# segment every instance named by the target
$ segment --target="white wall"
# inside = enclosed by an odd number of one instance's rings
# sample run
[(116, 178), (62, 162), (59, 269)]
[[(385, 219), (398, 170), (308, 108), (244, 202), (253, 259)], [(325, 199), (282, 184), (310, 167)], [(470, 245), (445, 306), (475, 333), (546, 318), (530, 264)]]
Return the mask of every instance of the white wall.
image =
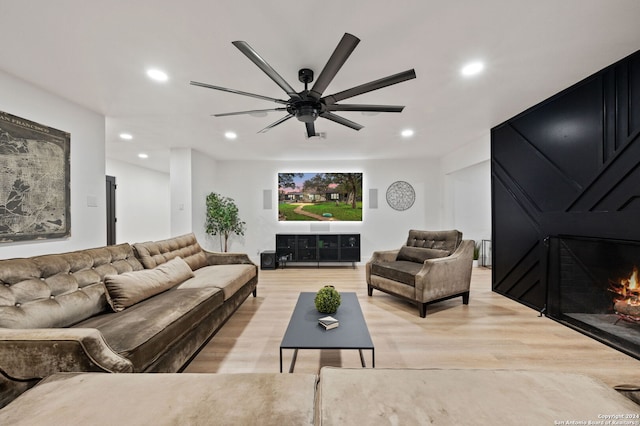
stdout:
[[(239, 209), (241, 219), (247, 222), (247, 230), (244, 237), (236, 237), (230, 241), (230, 251), (247, 252), (256, 262), (260, 251), (275, 249), (275, 234), (313, 232), (311, 222), (277, 222), (277, 172), (363, 172), (364, 205), (362, 222), (331, 222), (329, 232), (342, 233), (361, 233), (361, 249), (362, 261), (366, 262), (374, 250), (399, 248), (405, 240), (409, 229), (440, 229), (441, 185), (438, 160), (414, 160), (343, 161), (317, 161), (275, 162), (257, 161), (253, 162), (231, 161), (219, 162), (215, 187), (217, 192), (235, 199)], [(398, 212), (387, 205), (385, 195), (389, 185), (398, 180), (408, 181), (416, 191), (416, 203), (408, 210)], [(370, 188), (378, 188), (378, 209), (370, 209), (368, 197)], [(263, 207), (263, 190), (272, 190), (272, 209), (266, 211)], [(219, 242), (212, 240), (210, 248), (219, 250)], [(194, 223), (194, 229), (201, 225)]]
[[(41, 90), (19, 79), (0, 71), (0, 110), (71, 134), (70, 150), (71, 168), (71, 237), (64, 239), (9, 243), (0, 243), (0, 258), (26, 257), (40, 254), (61, 252), (100, 246), (106, 244), (105, 168), (105, 121), (103, 116)], [(97, 207), (88, 207), (88, 198), (97, 199)], [(1, 188), (0, 198), (6, 196), (6, 188)]]
[(172, 148), (170, 154), (170, 215), (171, 235), (176, 236), (192, 232), (192, 150), (188, 148)]
[(459, 170), (448, 175), (450, 182), (449, 189), (452, 202), (452, 221), (453, 227), (462, 230), (466, 239), (474, 239), (478, 245), (482, 239), (491, 239), (491, 188), (490, 161), (485, 161), (475, 165)]
[(443, 182), (443, 213), (442, 222), (444, 227), (461, 230), (465, 239), (474, 239), (478, 245), (481, 239), (491, 239), (491, 181), (490, 158), (490, 135), (486, 134), (479, 140), (466, 145), (460, 149), (444, 157), (440, 160)]
[(106, 175), (116, 176), (116, 218), (116, 243), (127, 242), (131, 243), (154, 240), (171, 238), (170, 198), (170, 178), (168, 173), (164, 173), (111, 159), (106, 159)]
[[(170, 186), (176, 193), (167, 210), (179, 215), (167, 220), (178, 223), (179, 232), (174, 232), (174, 224), (170, 226), (169, 237), (188, 232), (194, 232), (202, 246), (209, 250), (220, 250), (219, 238), (205, 235), (204, 228), (206, 195), (213, 191), (235, 199), (240, 211), (241, 219), (247, 222), (247, 231), (244, 237), (232, 237), (229, 250), (247, 253), (258, 263), (260, 251), (274, 249), (276, 233), (297, 233), (312, 232), (311, 223), (289, 222), (277, 222), (277, 172), (343, 172), (354, 171), (363, 173), (364, 210), (362, 223), (329, 223), (329, 232), (354, 232), (362, 235), (362, 261), (366, 261), (373, 251), (399, 247), (403, 242), (409, 229), (460, 229), (466, 237), (478, 240), (491, 238), (491, 208), (489, 143), (488, 136), (438, 160), (318, 161), (217, 161), (196, 151), (181, 149), (175, 151), (174, 167), (180, 167), (177, 177), (171, 176)], [(385, 195), (388, 186), (396, 180), (409, 181), (416, 191), (416, 203), (408, 210), (400, 213), (390, 208), (386, 202)], [(141, 240), (166, 238), (166, 228), (158, 225), (156, 234), (147, 238), (130, 238), (124, 235), (122, 240), (132, 242)], [(378, 209), (370, 209), (368, 197), (370, 188), (378, 188)], [(263, 209), (263, 190), (270, 190), (272, 210)], [(137, 175), (144, 171), (117, 170), (123, 176), (138, 176), (137, 181), (140, 185), (146, 180)], [(124, 212), (119, 211), (119, 221), (129, 220), (126, 216), (134, 213), (137, 209), (128, 209)], [(159, 172), (148, 171), (150, 179), (163, 178), (151, 176)], [(118, 167), (137, 168), (121, 162)], [(139, 187), (134, 193), (148, 191), (145, 187)], [(189, 215), (184, 224), (179, 217)], [(109, 161), (109, 170), (113, 170), (113, 163)], [(188, 192), (193, 195), (187, 200)]]
[[(209, 250), (220, 251), (217, 237), (214, 242), (211, 237), (205, 233), (206, 203), (206, 198), (209, 193), (214, 192), (220, 192), (225, 193), (224, 188), (219, 188), (218, 183), (217, 162), (213, 159), (197, 151), (193, 151), (192, 160), (192, 176), (191, 180), (192, 190), (192, 210), (191, 214), (192, 220), (192, 229), (199, 243), (205, 248)], [(223, 195), (230, 196), (228, 194)]]
[(444, 156), (440, 159), (441, 169), (444, 174), (448, 174), (485, 161), (490, 160), (490, 134), (488, 130), (487, 133), (478, 138), (479, 139), (465, 145), (451, 153)]
[[(296, 233), (315, 232), (311, 227), (315, 222), (277, 222), (277, 173), (282, 172), (362, 172), (364, 200), (363, 222), (330, 223), (328, 232), (361, 233), (362, 261), (366, 261), (374, 250), (399, 248), (405, 240), (409, 229), (440, 229), (441, 193), (441, 179), (439, 175), (439, 164), (437, 160), (322, 161), (291, 162), (263, 161), (216, 161), (196, 151), (179, 149), (172, 152), (172, 167), (180, 167), (177, 177), (171, 176), (169, 185), (172, 196), (165, 196), (169, 207), (164, 207), (172, 215), (177, 211), (179, 216), (189, 215), (191, 230), (187, 230), (179, 217), (170, 218), (170, 237), (193, 231), (201, 245), (208, 250), (220, 251), (219, 238), (205, 235), (204, 228), (206, 195), (214, 191), (234, 199), (240, 210), (240, 216), (247, 224), (246, 236), (236, 236), (231, 239), (229, 250), (248, 253), (255, 262), (259, 262), (259, 252), (275, 249), (275, 233)], [(140, 170), (137, 166), (109, 160), (107, 169), (116, 175), (118, 185), (117, 196), (122, 197), (122, 179), (118, 177), (135, 179), (127, 199), (118, 198), (118, 218), (118, 223), (136, 224), (135, 216), (141, 207), (128, 208), (129, 203), (136, 205), (135, 194), (145, 192), (154, 188), (152, 181), (163, 178), (157, 172)], [(416, 190), (416, 201), (410, 209), (401, 212), (392, 209), (386, 202), (385, 194), (389, 185), (398, 180), (408, 181)], [(153, 230), (149, 229), (144, 238), (128, 233), (117, 238), (129, 242), (167, 238), (163, 235), (149, 236)], [(369, 209), (369, 188), (378, 188), (378, 209)], [(270, 190), (272, 210), (263, 209), (263, 190)], [(192, 199), (186, 200), (185, 185), (191, 185)], [(177, 233), (174, 229), (175, 223), (181, 228)], [(185, 174), (190, 169), (191, 177)], [(160, 225), (157, 229), (167, 229)]]

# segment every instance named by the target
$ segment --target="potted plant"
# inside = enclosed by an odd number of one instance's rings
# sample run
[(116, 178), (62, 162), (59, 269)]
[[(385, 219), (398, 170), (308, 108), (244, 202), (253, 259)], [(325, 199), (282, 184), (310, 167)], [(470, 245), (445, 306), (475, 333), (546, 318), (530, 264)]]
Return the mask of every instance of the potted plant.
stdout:
[[(246, 223), (240, 220), (238, 208), (232, 198), (221, 196), (220, 194), (212, 192), (206, 197), (206, 219), (205, 228), (208, 235), (220, 235), (221, 250), (228, 252), (228, 240), (231, 235), (235, 234), (243, 236)], [(224, 247), (223, 244), (223, 237), (224, 239)]]
[(315, 305), (317, 310), (321, 313), (332, 314), (336, 312), (338, 308), (341, 303), (341, 297), (338, 291), (332, 285), (327, 285), (320, 289), (317, 293), (314, 300)]
[(479, 243), (474, 245), (473, 260), (473, 266), (476, 267), (478, 266), (478, 262), (480, 253), (480, 245)]

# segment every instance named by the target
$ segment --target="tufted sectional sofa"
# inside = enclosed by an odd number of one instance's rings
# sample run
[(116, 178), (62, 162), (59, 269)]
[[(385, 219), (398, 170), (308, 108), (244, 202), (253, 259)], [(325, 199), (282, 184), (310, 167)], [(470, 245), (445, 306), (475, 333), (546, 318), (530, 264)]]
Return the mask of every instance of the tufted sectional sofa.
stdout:
[(209, 252), (202, 249), (192, 233), (161, 241), (117, 245), (27, 258), (0, 260), (0, 373), (1, 406), (37, 381), (56, 372), (177, 372), (187, 363), (251, 293), (255, 296), (259, 271), (246, 254)]

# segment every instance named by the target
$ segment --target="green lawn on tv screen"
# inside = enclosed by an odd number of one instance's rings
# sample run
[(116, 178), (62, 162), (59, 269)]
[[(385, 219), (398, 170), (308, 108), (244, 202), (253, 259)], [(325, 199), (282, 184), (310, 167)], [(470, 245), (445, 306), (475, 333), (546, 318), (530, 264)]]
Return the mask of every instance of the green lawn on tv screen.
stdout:
[[(332, 219), (336, 221), (362, 221), (362, 202), (357, 202), (357, 206), (354, 210), (350, 204), (341, 203), (337, 205), (333, 202), (322, 202), (304, 206), (302, 210), (321, 216), (326, 213), (331, 214)], [(308, 216), (298, 214), (294, 211), (298, 206), (297, 204), (279, 203), (279, 214), (285, 217), (287, 221), (308, 221), (319, 220)]]

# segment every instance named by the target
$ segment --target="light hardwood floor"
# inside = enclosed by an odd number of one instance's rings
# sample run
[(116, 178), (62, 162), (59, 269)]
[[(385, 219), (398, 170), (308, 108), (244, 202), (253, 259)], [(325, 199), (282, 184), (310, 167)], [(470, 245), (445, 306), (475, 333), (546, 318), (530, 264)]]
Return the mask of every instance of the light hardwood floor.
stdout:
[[(356, 292), (375, 347), (377, 368), (524, 369), (583, 373), (600, 379), (611, 386), (627, 383), (640, 384), (640, 361), (626, 355), (545, 317), (539, 317), (536, 311), (491, 291), (491, 270), (474, 267), (469, 305), (465, 306), (459, 298), (428, 306), (426, 318), (419, 318), (417, 307), (399, 299), (375, 290), (372, 297), (367, 296), (364, 265), (354, 269), (347, 267), (291, 268), (260, 271), (257, 298), (250, 296), (230, 319), (188, 366), (184, 372), (230, 373), (235, 372), (279, 372), (279, 346), (300, 291), (316, 291), (323, 285), (332, 284), (341, 292)], [(322, 366), (361, 367), (358, 351), (300, 350), (294, 372), (317, 373)], [(283, 363), (286, 372), (293, 352), (286, 350)], [(367, 367), (371, 365), (370, 351), (364, 351)]]

